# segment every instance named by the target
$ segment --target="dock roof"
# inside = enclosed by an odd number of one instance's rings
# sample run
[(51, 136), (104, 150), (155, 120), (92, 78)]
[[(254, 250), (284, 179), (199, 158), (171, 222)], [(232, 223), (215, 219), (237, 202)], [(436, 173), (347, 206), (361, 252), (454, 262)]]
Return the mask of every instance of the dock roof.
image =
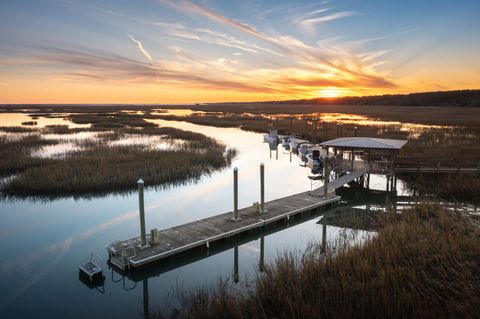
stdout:
[(407, 140), (389, 139), (378, 138), (364, 137), (346, 137), (342, 138), (338, 138), (324, 142), (319, 145), (323, 146), (345, 148), (352, 148), (375, 149), (389, 149), (398, 150), (402, 148), (407, 142)]

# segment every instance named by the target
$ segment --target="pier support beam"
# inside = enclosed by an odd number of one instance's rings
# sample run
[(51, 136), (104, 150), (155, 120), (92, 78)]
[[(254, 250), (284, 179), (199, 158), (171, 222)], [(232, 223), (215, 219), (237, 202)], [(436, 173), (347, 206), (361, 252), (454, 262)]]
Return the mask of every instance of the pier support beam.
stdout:
[(234, 272), (233, 276), (234, 278), (234, 282), (237, 283), (239, 282), (239, 274), (238, 257), (238, 246), (235, 246), (234, 249)]
[[(321, 249), (321, 253), (325, 253), (326, 251), (326, 245), (327, 231), (327, 227), (326, 222), (323, 222), (322, 231), (322, 240)], [(325, 214), (324, 217), (322, 218), (325, 218)]]
[(260, 240), (260, 254), (259, 267), (259, 271), (262, 272), (263, 272), (265, 268), (264, 261), (264, 237), (261, 237)]
[(262, 214), (264, 211), (265, 191), (264, 190), (265, 183), (264, 176), (264, 165), (262, 162), (260, 165), (260, 206)]
[(144, 319), (148, 319), (150, 318), (149, 305), (149, 293), (148, 282), (148, 278), (144, 279), (143, 280), (143, 305), (144, 315)]
[(238, 220), (238, 169), (236, 166), (233, 171), (233, 180), (234, 200), (233, 219), (234, 221)]
[(329, 157), (324, 157), (323, 164), (324, 186), (324, 198), (326, 198), (328, 194), (328, 189), (329, 175), (328, 158)]
[(144, 206), (144, 181), (140, 178), (137, 183), (138, 184), (139, 198), (139, 208), (140, 220), (141, 236), (142, 246), (146, 246), (147, 245), (146, 238), (146, 232)]

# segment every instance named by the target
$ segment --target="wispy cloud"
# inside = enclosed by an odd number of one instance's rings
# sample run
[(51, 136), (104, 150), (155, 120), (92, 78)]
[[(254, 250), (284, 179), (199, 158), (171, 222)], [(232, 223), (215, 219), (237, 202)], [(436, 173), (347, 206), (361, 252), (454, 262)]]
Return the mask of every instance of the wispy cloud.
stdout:
[(135, 37), (129, 34), (127, 36), (132, 42), (136, 44), (138, 48), (141, 52), (149, 61), (153, 61), (153, 60), (150, 54), (144, 47), (142, 43), (136, 39), (135, 38)]
[[(306, 28), (311, 29), (317, 25), (318, 24), (327, 22), (340, 19), (342, 18), (349, 17), (356, 14), (353, 12), (346, 11), (344, 12), (338, 12), (327, 15), (322, 16), (313, 18), (307, 18), (300, 22), (301, 25)], [(317, 13), (321, 13), (327, 10), (325, 9), (323, 10), (317, 10), (316, 14)]]

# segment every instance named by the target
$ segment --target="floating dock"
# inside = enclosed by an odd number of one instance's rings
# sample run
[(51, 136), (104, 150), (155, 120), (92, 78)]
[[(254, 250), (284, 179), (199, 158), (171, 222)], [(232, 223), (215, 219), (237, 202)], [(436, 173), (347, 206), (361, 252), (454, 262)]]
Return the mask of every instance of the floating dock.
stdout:
[(314, 210), (327, 210), (338, 205), (340, 197), (333, 194), (326, 198), (310, 195), (308, 191), (298, 194), (289, 196), (264, 203), (264, 211), (261, 213), (260, 206), (256, 205), (238, 210), (238, 219), (234, 220), (232, 211), (174, 227), (155, 232), (153, 241), (151, 235), (147, 235), (147, 245), (142, 246), (142, 237), (137, 237), (126, 240), (116, 241), (107, 246), (110, 263), (121, 270), (132, 270), (190, 250), (202, 248), (207, 249), (219, 241), (224, 240), (256, 230), (283, 220), (288, 220), (304, 213)]

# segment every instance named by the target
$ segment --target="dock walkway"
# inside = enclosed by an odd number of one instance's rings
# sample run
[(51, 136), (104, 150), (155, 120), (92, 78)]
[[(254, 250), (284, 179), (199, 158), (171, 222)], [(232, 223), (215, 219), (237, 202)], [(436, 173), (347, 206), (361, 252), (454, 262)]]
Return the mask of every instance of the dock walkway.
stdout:
[[(139, 248), (141, 243), (141, 237), (120, 241), (116, 241), (107, 246), (110, 263), (122, 270), (126, 270), (143, 266), (148, 264), (185, 251), (203, 246), (207, 248), (218, 240), (229, 238), (255, 229), (260, 228), (284, 219), (289, 219), (305, 212), (317, 209), (327, 210), (339, 203), (341, 197), (334, 195), (326, 199), (310, 195), (309, 191), (289, 196), (264, 203), (265, 213), (258, 212), (256, 207), (252, 206), (238, 210), (239, 221), (232, 220), (232, 212), (222, 214), (159, 231), (158, 243), (152, 243), (147, 248)], [(151, 242), (151, 236), (147, 234), (147, 242)]]
[[(341, 187), (346, 184), (364, 175), (367, 171), (364, 169), (358, 169), (360, 170), (355, 170), (351, 171), (340, 177), (328, 183), (328, 193), (334, 192), (337, 188)], [(310, 195), (315, 196), (323, 196), (324, 192), (324, 186), (322, 186), (310, 192)]]

